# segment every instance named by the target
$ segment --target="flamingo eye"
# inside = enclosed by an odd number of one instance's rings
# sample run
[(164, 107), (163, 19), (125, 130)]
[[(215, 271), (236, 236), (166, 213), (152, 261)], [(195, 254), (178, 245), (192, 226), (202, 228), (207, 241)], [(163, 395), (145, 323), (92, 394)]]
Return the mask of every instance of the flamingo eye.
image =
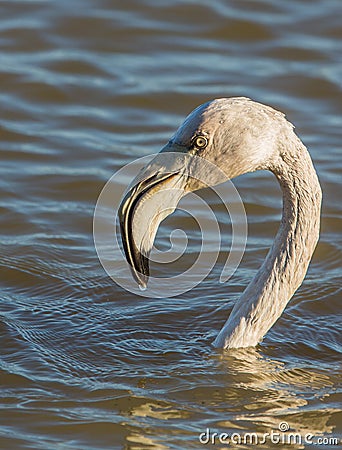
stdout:
[(194, 140), (193, 145), (198, 148), (201, 149), (205, 148), (208, 144), (208, 141), (206, 137), (204, 136), (197, 136)]

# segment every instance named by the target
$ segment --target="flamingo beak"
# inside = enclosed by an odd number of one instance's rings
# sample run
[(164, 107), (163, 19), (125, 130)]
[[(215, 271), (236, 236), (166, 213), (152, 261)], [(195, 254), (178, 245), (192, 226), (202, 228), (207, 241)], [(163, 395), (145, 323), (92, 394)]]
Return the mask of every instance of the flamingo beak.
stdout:
[(119, 210), (119, 217), (121, 229), (121, 235), (126, 258), (130, 266), (133, 277), (142, 289), (146, 289), (149, 276), (149, 258), (153, 245), (157, 231), (161, 222), (176, 209), (178, 202), (185, 193), (184, 186), (185, 177), (181, 172), (167, 173), (163, 171), (158, 171), (153, 174), (149, 174), (147, 178), (137, 183), (132, 183), (133, 187), (128, 192), (122, 200)]

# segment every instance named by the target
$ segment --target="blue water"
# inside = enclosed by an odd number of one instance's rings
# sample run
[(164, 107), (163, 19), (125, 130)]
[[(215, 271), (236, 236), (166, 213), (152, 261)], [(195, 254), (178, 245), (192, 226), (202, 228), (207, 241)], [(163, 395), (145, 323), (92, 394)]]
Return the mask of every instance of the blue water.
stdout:
[[(167, 2), (91, 0), (72, 2), (22, 1), (2, 2), (0, 28), (1, 135), (0, 195), (1, 247), (1, 402), (0, 447), (6, 449), (181, 449), (209, 447), (198, 439), (205, 431), (233, 434), (278, 432), (282, 421), (294, 432), (315, 436), (298, 448), (317, 448), (318, 438), (341, 439), (341, 316), (340, 312), (341, 240), (341, 74), (341, 5), (339, 0), (273, 2), (185, 0)], [(147, 298), (124, 290), (107, 275), (97, 257), (92, 234), (93, 211), (100, 192), (113, 173), (139, 157), (158, 152), (193, 108), (214, 97), (247, 96), (285, 112), (311, 153), (323, 190), (321, 237), (306, 278), (277, 323), (256, 349), (229, 351), (216, 350), (210, 345), (237, 299), (262, 262), (277, 230), (281, 213), (281, 194), (273, 175), (263, 172), (242, 176), (234, 181), (246, 208), (249, 230), (246, 252), (237, 271), (227, 284), (217, 283), (226, 250), (209, 276), (194, 289), (178, 297)], [(177, 271), (191, 263), (202, 242), (194, 220), (178, 211), (160, 227), (156, 245), (167, 250), (171, 230), (182, 228), (190, 243)], [(214, 208), (228, 245), (232, 232), (219, 202), (211, 193), (202, 192), (203, 199)], [(262, 448), (281, 448), (268, 438)], [(122, 189), (130, 181), (128, 177), (120, 179)], [(247, 448), (243, 443), (235, 442), (232, 448)], [(337, 448), (332, 440), (324, 448)]]

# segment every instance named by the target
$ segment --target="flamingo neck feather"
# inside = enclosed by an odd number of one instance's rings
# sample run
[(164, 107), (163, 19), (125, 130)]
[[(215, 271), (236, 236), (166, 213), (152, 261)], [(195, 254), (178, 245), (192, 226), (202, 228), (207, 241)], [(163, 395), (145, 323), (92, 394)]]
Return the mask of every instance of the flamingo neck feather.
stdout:
[(236, 303), (228, 319), (212, 345), (221, 348), (236, 348), (253, 346), (257, 345), (280, 316), (291, 298), (302, 282), (306, 273), (319, 236), (321, 197), (320, 185), (308, 151), (293, 132), (292, 138), (284, 137), (275, 158), (260, 168), (271, 170), (277, 178), (282, 190), (283, 198), (283, 207), (281, 224), (272, 246), (263, 264)]

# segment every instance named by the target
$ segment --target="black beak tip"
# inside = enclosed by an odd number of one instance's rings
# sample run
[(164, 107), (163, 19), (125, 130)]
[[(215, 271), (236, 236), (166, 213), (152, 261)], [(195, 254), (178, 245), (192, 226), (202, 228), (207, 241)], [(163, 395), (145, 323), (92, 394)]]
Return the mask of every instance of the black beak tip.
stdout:
[(147, 280), (140, 279), (139, 283), (138, 281), (139, 288), (141, 291), (145, 291), (147, 288), (147, 281), (149, 280), (145, 279)]
[(139, 252), (136, 252), (134, 260), (135, 264), (131, 269), (134, 277), (138, 284), (140, 289), (142, 290), (146, 290), (149, 277), (149, 258), (143, 255)]
[(137, 271), (137, 269), (131, 266), (131, 272), (134, 279), (137, 283), (139, 287), (139, 289), (143, 291), (147, 289), (147, 287), (149, 276), (139, 271)]

